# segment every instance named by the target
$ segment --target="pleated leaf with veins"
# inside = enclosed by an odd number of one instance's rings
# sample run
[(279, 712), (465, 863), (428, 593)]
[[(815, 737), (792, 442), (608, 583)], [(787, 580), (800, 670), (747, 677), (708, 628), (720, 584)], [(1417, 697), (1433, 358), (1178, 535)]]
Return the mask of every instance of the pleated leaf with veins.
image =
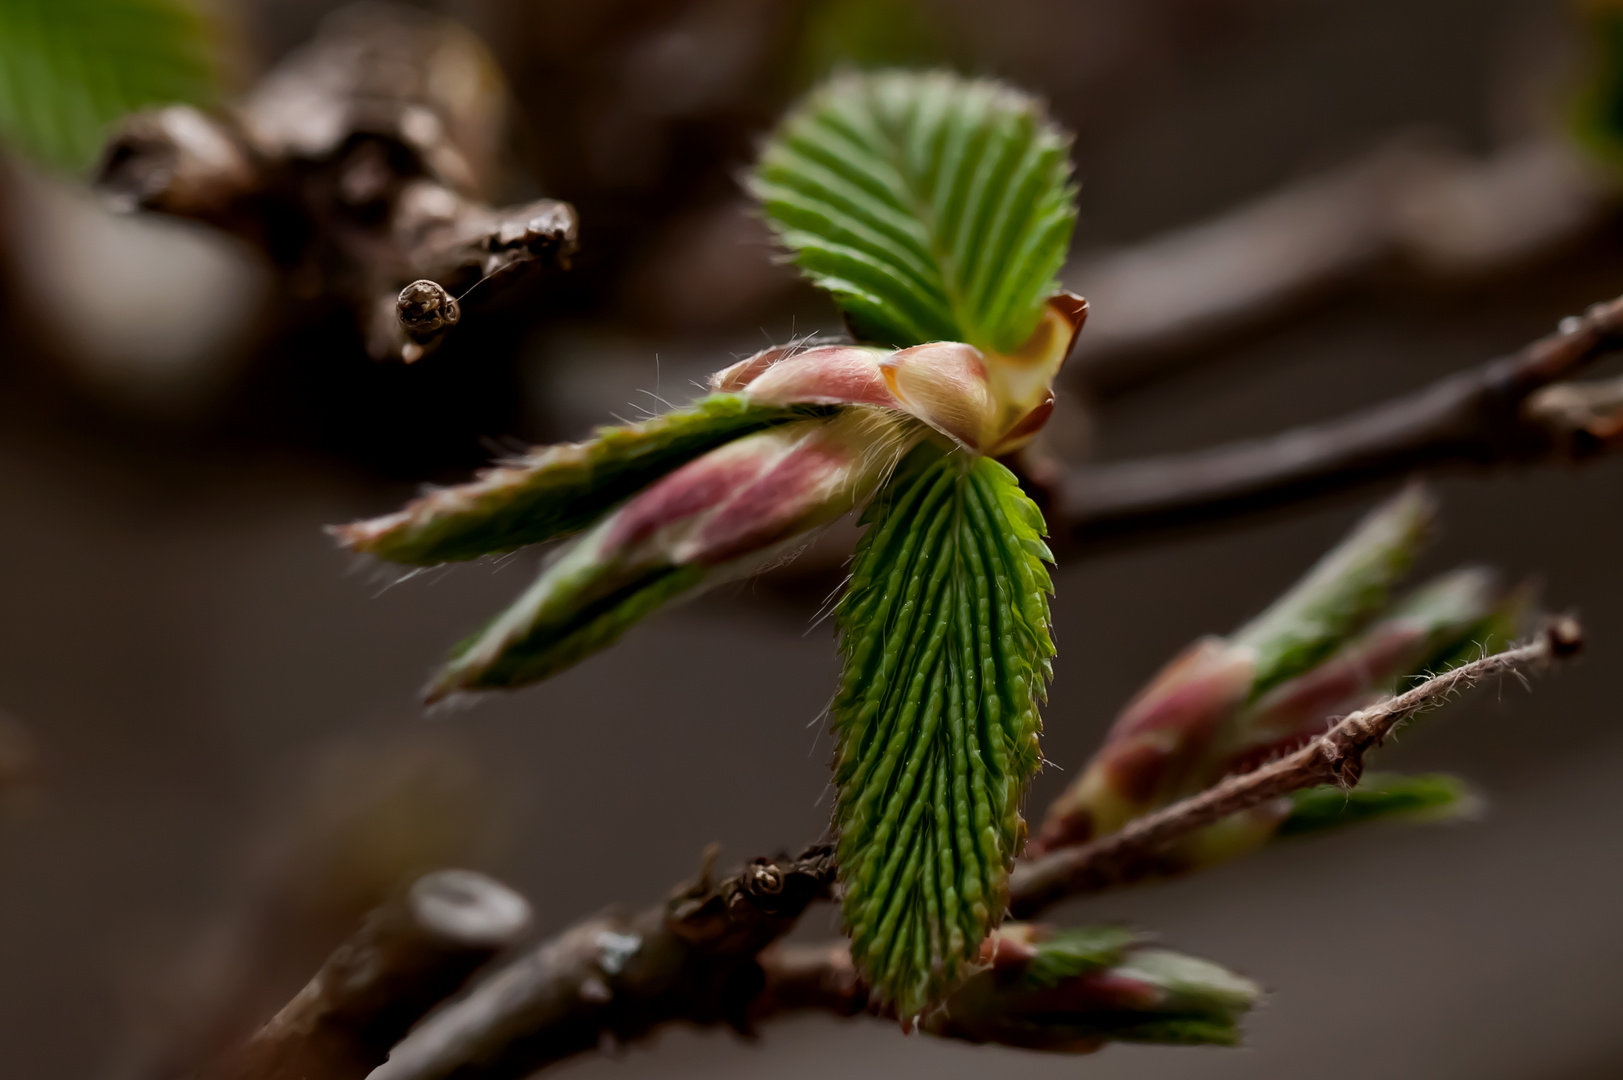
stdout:
[(1039, 707), (1051, 675), (1047, 559), (1042, 517), (1005, 468), (994, 461), (928, 446), (918, 450), (873, 509), (838, 616), (845, 670), (833, 712), (839, 740), (837, 823), (844, 909), (854, 956), (879, 999), (910, 1018), (952, 989), (973, 966), (982, 941), (1001, 919), (1006, 903), (1008, 870), (1025, 836), (1019, 801), (1038, 764)]
[(1048, 121), (1038, 101), (1002, 84), (939, 73), (890, 72), (839, 77), (811, 95), (785, 119), (764, 152), (751, 186), (796, 264), (842, 306), (859, 336), (879, 344), (905, 346), (940, 340), (964, 341), (983, 349), (1011, 353), (1027, 340), (1043, 302), (1060, 288), (1054, 278), (1068, 251), (1076, 210), (1068, 156), (1069, 138)]

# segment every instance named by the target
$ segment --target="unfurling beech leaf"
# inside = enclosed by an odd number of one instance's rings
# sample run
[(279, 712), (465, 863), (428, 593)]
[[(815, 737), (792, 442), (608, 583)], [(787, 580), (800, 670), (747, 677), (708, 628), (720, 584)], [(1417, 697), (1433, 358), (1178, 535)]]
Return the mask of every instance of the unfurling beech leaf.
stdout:
[(830, 413), (828, 408), (759, 405), (738, 394), (722, 393), (635, 424), (599, 427), (587, 441), (543, 447), (484, 471), (474, 482), (432, 491), (391, 515), (332, 528), (333, 535), (351, 549), (400, 563), (426, 566), (506, 552), (580, 531), (617, 504), (666, 473), (733, 439), (782, 423)]
[(1255, 677), (1250, 693), (1254, 699), (1275, 685), (1314, 666), (1387, 604), (1391, 588), (1403, 577), (1433, 532), (1436, 515), (1436, 501), (1423, 485), (1413, 484), (1366, 516), (1345, 539), (1323, 557), (1291, 589), (1229, 639), (1236, 648), (1256, 650)]
[[(1197, 641), (1165, 667), (1124, 709), (1088, 765), (1052, 805), (1033, 846), (1040, 852), (1077, 844), (1114, 832), (1137, 817), (1299, 747), (1324, 729), (1328, 718), (1356, 709), (1407, 673), (1455, 650), (1460, 640), (1496, 610), (1497, 592), (1492, 574), (1467, 570), (1438, 579), (1381, 618), (1393, 588), (1420, 551), (1434, 521), (1434, 502), (1422, 487), (1410, 487), (1373, 511), (1267, 610), (1228, 638), (1208, 637)], [(1221, 861), (1264, 843), (1279, 819), (1264, 806), (1192, 839), (1169, 861), (1184, 868)]]
[(190, 0), (0, 0), (0, 135), (42, 161), (63, 168), (81, 168), (92, 160), (107, 124), (142, 106), (178, 103), (204, 103), (214, 98), (213, 36), (209, 24)]
[(972, 457), (926, 444), (913, 452), (865, 516), (868, 522), (837, 617), (846, 667), (832, 713), (838, 737), (836, 828), (845, 920), (855, 958), (878, 999), (909, 1019), (953, 989), (974, 963), (982, 941), (1005, 914), (1008, 870), (1025, 837), (1018, 801), (1038, 764), (1039, 706), (1051, 675), (1047, 560), (1043, 518), (1007, 469), (987, 457)]
[(1143, 948), (1141, 935), (1115, 927), (1085, 927), (1057, 931), (1037, 924), (1007, 923), (988, 939), (981, 953), (986, 964), (921, 1021), (924, 1029), (940, 1036), (1054, 1052), (1081, 1053), (1096, 1051), (1110, 1041), (1232, 1045), (1239, 1043), (1239, 1021), (1262, 995), (1256, 984), (1211, 963), (1161, 949)]
[(917, 421), (887, 410), (855, 405), (828, 416), (778, 424), (729, 441), (657, 479), (558, 552), (529, 589), (509, 609), (460, 646), (429, 688), (430, 701), (456, 691), (516, 686), (547, 677), (612, 643), (633, 624), (668, 602), (706, 586), (754, 573), (806, 541), (809, 532), (861, 506), (926, 430)]
[(1062, 929), (1045, 938), (1023, 975), (1034, 988), (1049, 988), (1057, 986), (1070, 979), (1109, 968), (1122, 960), (1127, 950), (1142, 943), (1144, 935), (1126, 927), (1106, 925)]
[(1055, 276), (1067, 252), (1076, 216), (1066, 135), (1049, 122), (1038, 100), (1000, 84), (939, 73), (887, 72), (841, 76), (811, 94), (787, 116), (767, 145), (750, 184), (777, 233), (811, 281), (833, 293), (860, 338), (899, 348), (934, 341), (962, 341), (992, 352), (1012, 353), (1033, 333), (1043, 302), (1059, 289)]

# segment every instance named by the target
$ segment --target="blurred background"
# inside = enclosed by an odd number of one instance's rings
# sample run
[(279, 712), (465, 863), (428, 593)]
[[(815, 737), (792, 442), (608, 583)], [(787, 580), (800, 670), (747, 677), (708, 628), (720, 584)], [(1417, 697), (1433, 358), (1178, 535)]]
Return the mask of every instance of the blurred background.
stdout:
[[(1605, 98), (1623, 52), (1604, 5), (1521, 0), (482, 0), (341, 13), (322, 0), (219, 0), (178, 19), (154, 70), (54, 98), (30, 82), (88, 70), (132, 39), (94, 3), (0, 2), (0, 967), (0, 1075), (35, 1080), (161, 1080), (276, 1011), (376, 899), (419, 871), (450, 864), (489, 870), (531, 897), (544, 935), (610, 902), (654, 903), (718, 840), (728, 861), (800, 846), (827, 824), (830, 741), (820, 718), (837, 670), (831, 631), (812, 617), (839, 571), (827, 558), (705, 597), (634, 630), (619, 647), (537, 687), (426, 717), (415, 692), (443, 649), (507, 602), (534, 570), (530, 554), (402, 577), (337, 552), (321, 526), (392, 509), (423, 483), (452, 481), (510, 446), (561, 439), (695, 395), (702, 376), (773, 341), (840, 327), (834, 308), (779, 265), (738, 184), (772, 118), (821, 74), (846, 64), (942, 64), (1032, 88), (1074, 132), (1082, 214), (1065, 283), (1094, 303), (1050, 433), (1055, 454), (1106, 461), (1260, 434), (1371, 404), (1513, 349), (1623, 286), (1623, 240)], [(1548, 604), (1584, 614), (1589, 658), (1535, 687), (1491, 686), (1408, 733), (1382, 764), (1461, 771), (1489, 797), (1482, 821), (1440, 828), (1372, 829), (1273, 850), (1199, 877), (1069, 904), (1056, 919), (1122, 918), (1261, 981), (1271, 993), (1241, 1050), (1114, 1047), (1082, 1060), (900, 1037), (890, 1025), (815, 1017), (773, 1024), (757, 1042), (689, 1030), (558, 1068), (566, 1076), (842, 1076), (1355, 1077), (1586, 1080), (1623, 1075), (1623, 804), (1617, 656), (1623, 647), (1623, 461), (1438, 474), (1445, 532), (1423, 570), (1479, 560), (1542, 579)], [(580, 216), (574, 257), (496, 278), (454, 331), (416, 364), (369, 356), (368, 304), (405, 283), (348, 171), (326, 186), (317, 158), (343, 142), (353, 109), (293, 161), (272, 213), (127, 213), (151, 199), (102, 143), (125, 108), (184, 100), (310, 118), (320, 103), (274, 103), (278, 63), (323, 69), (301, 45), (357, 34), (369, 19), (398, 29), (394, 50), (458, 49), (422, 88), (459, 156), (425, 169), (472, 206), (566, 199)], [(1380, 492), (1369, 489), (1063, 552), (1055, 613), (1060, 653), (1033, 809), (1056, 795), (1131, 692), (1192, 637), (1238, 626), (1295, 578)], [(59, 47), (61, 19), (103, 29)], [(833, 934), (833, 911), (815, 910), (802, 934)], [(315, 84), (359, 100), (358, 78)]]

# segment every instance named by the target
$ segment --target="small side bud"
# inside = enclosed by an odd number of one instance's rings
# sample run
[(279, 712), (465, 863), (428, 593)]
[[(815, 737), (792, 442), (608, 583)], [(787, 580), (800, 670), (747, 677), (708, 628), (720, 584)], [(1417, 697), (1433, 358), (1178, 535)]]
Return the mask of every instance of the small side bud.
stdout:
[(846, 409), (833, 416), (776, 425), (733, 440), (682, 465), (641, 490), (558, 553), (514, 606), (461, 645), (427, 691), (430, 703), (458, 691), (518, 686), (549, 676), (612, 643), (629, 627), (665, 604), (719, 582), (745, 577), (799, 549), (812, 531), (863, 505), (920, 436), (913, 424), (878, 410)]
[(936, 1036), (1053, 1052), (1088, 1053), (1111, 1041), (1189, 1045), (1237, 1045), (1242, 1017), (1261, 999), (1261, 987), (1212, 963), (1162, 949), (1145, 948), (1139, 935), (1116, 927), (1084, 927), (1058, 931), (1042, 926), (1012, 923), (999, 928), (988, 942), (989, 963), (922, 1020), (922, 1028)]
[(459, 322), (461, 312), (459, 302), (438, 283), (425, 278), (410, 283), (399, 293), (396, 303), (396, 312), (401, 328), (412, 342), (402, 352), (403, 359), (409, 363), (421, 358), (425, 351), (424, 347), (435, 342), (451, 327)]

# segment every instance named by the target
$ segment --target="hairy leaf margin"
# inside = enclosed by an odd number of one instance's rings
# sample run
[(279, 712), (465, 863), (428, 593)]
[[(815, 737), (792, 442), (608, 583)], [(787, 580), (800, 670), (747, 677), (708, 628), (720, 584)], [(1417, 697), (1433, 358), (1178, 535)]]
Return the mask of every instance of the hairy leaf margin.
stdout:
[(427, 566), (507, 552), (584, 530), (617, 504), (674, 469), (730, 441), (782, 423), (832, 413), (832, 408), (762, 406), (739, 394), (711, 394), (687, 406), (633, 424), (599, 427), (587, 441), (548, 446), (492, 467), (467, 484), (433, 490), (391, 515), (332, 528), (333, 534), (350, 549), (401, 564)]

